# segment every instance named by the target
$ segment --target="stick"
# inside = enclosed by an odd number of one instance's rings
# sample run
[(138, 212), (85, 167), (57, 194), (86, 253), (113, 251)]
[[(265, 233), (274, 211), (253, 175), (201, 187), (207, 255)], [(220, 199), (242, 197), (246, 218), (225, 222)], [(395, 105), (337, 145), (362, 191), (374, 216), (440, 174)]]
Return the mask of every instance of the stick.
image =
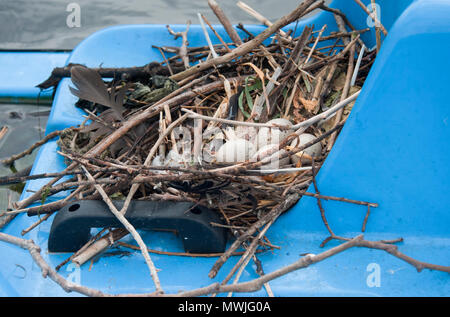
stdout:
[(40, 219), (31, 225), (27, 228), (21, 231), (21, 235), (23, 236), (29, 232), (33, 229), (35, 228), (40, 224), (48, 219), (54, 212), (50, 212), (52, 213), (45, 214), (44, 216), (40, 217)]
[(60, 135), (63, 131), (62, 130), (60, 131), (55, 131), (49, 134), (42, 139), (38, 141), (31, 146), (26, 150), (18, 154), (14, 155), (7, 159), (2, 160), (1, 163), (5, 164), (6, 165), (10, 165), (15, 161), (27, 155), (30, 155), (34, 149), (44, 144), (55, 137)]
[(208, 44), (210, 50), (213, 57), (213, 58), (217, 58), (218, 56), (218, 55), (215, 51), (212, 43), (205, 26), (204, 23), (204, 21), (201, 14), (199, 13), (197, 13), (198, 18), (200, 22), (203, 32)]
[(308, 166), (306, 167), (292, 168), (288, 168), (270, 169), (252, 170), (248, 170), (248, 172), (251, 172), (265, 174), (287, 173), (295, 173), (301, 171), (309, 170), (312, 168)]
[(218, 122), (230, 125), (243, 126), (253, 127), (258, 128), (266, 127), (273, 128), (286, 129), (290, 129), (290, 127), (286, 126), (281, 126), (272, 124), (262, 123), (257, 123), (244, 121), (240, 121), (218, 118), (216, 118), (198, 114), (190, 110), (183, 108), (180, 110), (184, 112), (190, 117), (188, 118), (197, 119), (202, 119), (207, 121), (211, 121)]
[(381, 242), (382, 241), (374, 241), (360, 240), (357, 245), (359, 247), (364, 247), (383, 250), (396, 257), (410, 264), (416, 268), (419, 273), (424, 269), (427, 269), (440, 271), (450, 273), (450, 266), (437, 265), (419, 261), (412, 258), (398, 251), (398, 247), (394, 245)]
[(325, 5), (320, 6), (320, 9), (330, 12), (341, 17), (345, 24), (353, 31), (357, 30), (356, 29), (350, 22), (344, 13), (337, 9), (331, 8)]
[[(252, 16), (257, 20), (263, 24), (268, 27), (272, 26), (273, 23), (266, 18), (248, 5), (241, 1), (238, 1), (236, 4), (237, 6)], [(290, 40), (292, 39), (281, 29), (279, 31), (280, 35)]]
[(283, 67), (283, 74), (292, 72), (294, 70), (299, 68), (295, 65), (298, 65), (299, 61), (299, 60), (304, 49), (307, 47), (308, 41), (311, 36), (312, 32), (312, 28), (306, 26), (303, 30), (303, 31), (300, 37), (297, 41), (292, 51), (288, 60)]
[(210, 278), (214, 278), (217, 274), (220, 269), (223, 265), (228, 259), (235, 250), (240, 247), (242, 243), (254, 234), (259, 228), (267, 223), (273, 219), (276, 219), (283, 212), (289, 208), (299, 200), (300, 196), (298, 193), (293, 193), (295, 194), (288, 195), (284, 201), (280, 204), (275, 207), (269, 212), (257, 221), (250, 226), (245, 233), (239, 236), (227, 250), (215, 263), (211, 269), (208, 275)]
[[(185, 114), (169, 125), (164, 133), (159, 137), (157, 141), (153, 146), (148, 155), (144, 163), (144, 166), (147, 167), (151, 164), (153, 157), (158, 149), (159, 146), (171, 131), (187, 118), (188, 114)], [(120, 212), (123, 216), (125, 214), (131, 201), (131, 200), (136, 192), (140, 185), (138, 184), (133, 184), (130, 189), (123, 206)], [(135, 177), (136, 180), (139, 176), (139, 175)]]
[(196, 290), (178, 293), (177, 296), (189, 297), (194, 296), (199, 296), (212, 293), (220, 293), (233, 291), (234, 292), (253, 292), (261, 289), (264, 284), (274, 279), (296, 270), (310, 266), (311, 264), (319, 262), (341, 252), (353, 247), (357, 246), (359, 242), (364, 238), (361, 235), (345, 243), (316, 255), (308, 255), (289, 265), (248, 282), (244, 282), (233, 285), (223, 285), (216, 283), (204, 288), (201, 288)]
[[(198, 257), (202, 258), (203, 257), (207, 258), (212, 257), (218, 257), (222, 255), (224, 253), (198, 253), (176, 252), (162, 251), (160, 250), (148, 249), (149, 253), (152, 253), (162, 255), (175, 256), (190, 257), (194, 257), (194, 258)], [(140, 250), (139, 247), (123, 242), (118, 241), (117, 244), (134, 250)], [(241, 256), (245, 253), (241, 251), (242, 252), (236, 252), (231, 256)]]
[(7, 126), (3, 126), (1, 130), (0, 131), (0, 140), (5, 136), (8, 130), (8, 127)]
[(377, 203), (373, 203), (362, 201), (354, 200), (341, 197), (328, 196), (320, 194), (307, 192), (303, 192), (302, 195), (307, 196), (314, 197), (326, 200), (332, 200), (350, 203), (372, 207), (378, 207), (378, 205)]
[(48, 264), (41, 255), (40, 252), (41, 251), (40, 247), (33, 242), (33, 240), (27, 240), (3, 233), (0, 233), (0, 240), (20, 247), (28, 251), (34, 261), (41, 270), (44, 278), (48, 276), (51, 279), (63, 288), (66, 292), (70, 292), (74, 291), (84, 295), (93, 297), (106, 296), (103, 292), (76, 284), (68, 281), (60, 275), (51, 267)]
[[(0, 214), (0, 230), (13, 220), (16, 216), (17, 215), (6, 215)], [(11, 193), (8, 193), (8, 201), (7, 210), (11, 210), (12, 208), (12, 206)]]
[(315, 177), (316, 173), (314, 169), (314, 159), (313, 162), (312, 167), (313, 165), (312, 176), (313, 176), (312, 180), (315, 191), (317, 195), (317, 204), (320, 211), (321, 217), (323, 222), (331, 237), (335, 237), (335, 235), (328, 223), (327, 219), (325, 215), (325, 211), (322, 205), (320, 196), (321, 196)]
[[(345, 84), (342, 93), (341, 97), (341, 101), (345, 100), (347, 97), (350, 89), (351, 79), (353, 75), (354, 66), (355, 44), (353, 44), (349, 54), (349, 59), (347, 71)], [(343, 111), (343, 107), (336, 112), (336, 113), (334, 125), (338, 125), (341, 120)], [(334, 144), (337, 134), (338, 133), (333, 133), (330, 137), (327, 147), (329, 152)]]
[(159, 47), (157, 47), (157, 48), (162, 56), (164, 61), (167, 65), (170, 75), (173, 76), (174, 74), (174, 73), (171, 67), (169, 62), (166, 57), (163, 50)]
[[(158, 75), (169, 76), (170, 72), (167, 66), (161, 66), (161, 64), (157, 62), (152, 62), (141, 67), (112, 68), (91, 68), (96, 71), (104, 78), (119, 78), (123, 80), (128, 80), (128, 81), (140, 78), (147, 78), (150, 76)], [(62, 78), (71, 76), (71, 68), (75, 66), (82, 66), (84, 65), (71, 63), (66, 66), (54, 68), (49, 78), (35, 87), (45, 89), (56, 86)], [(178, 72), (183, 70), (183, 67), (174, 67), (172, 71)]]
[(227, 284), (237, 270), (240, 269), (234, 280), (232, 284), (237, 284), (241, 274), (254, 254), (259, 242), (265, 234), (271, 225), (274, 223), (275, 219), (273, 219), (267, 223), (263, 229), (259, 232), (258, 236), (254, 238), (244, 254), (238, 261), (230, 271), (221, 283), (223, 285)]
[(350, 87), (351, 85), (351, 87), (355, 85), (358, 74), (363, 56), (366, 48), (364, 44), (361, 48), (354, 71), (353, 70), (353, 75), (351, 81)]
[(220, 35), (218, 34), (209, 21), (206, 17), (205, 15), (201, 14), (201, 16), (204, 21), (208, 25), (215, 35), (226, 49), (229, 53), (230, 52), (232, 51)]
[(320, 121), (321, 120), (326, 119), (336, 112), (355, 100), (358, 96), (359, 96), (360, 92), (359, 90), (358, 92), (343, 100), (334, 106), (327, 110), (311, 118), (293, 126), (291, 129), (296, 130), (300, 128), (306, 128)]
[(27, 212), (29, 216), (34, 215), (51, 213), (57, 210), (62, 208), (69, 203), (71, 199), (77, 195), (82, 188), (79, 188), (63, 199), (53, 202), (41, 205), (25, 208), (21, 209), (17, 209), (5, 212), (0, 215), (0, 217), (7, 215), (13, 215)]
[[(25, 176), (16, 176), (16, 175), (0, 177), (0, 185), (5, 185), (24, 182), (30, 180), (63, 176), (72, 175), (85, 174), (80, 170), (73, 170), (69, 171), (50, 173), (44, 173)], [(97, 172), (114, 172), (122, 169), (113, 167), (107, 167), (105, 168), (98, 168)]]
[(98, 254), (104, 251), (109, 247), (116, 241), (126, 236), (129, 232), (125, 229), (119, 228), (102, 237), (96, 241), (91, 244), (79, 253), (78, 251), (76, 256), (72, 258), (72, 262), (80, 266), (93, 257)]
[(236, 31), (231, 24), (231, 23), (223, 11), (215, 0), (208, 0), (208, 4), (216, 16), (224, 27), (231, 40), (238, 46), (242, 45), (243, 43), (241, 39)]
[[(375, 24), (376, 34), (376, 41), (377, 53), (379, 53), (381, 46), (381, 37), (380, 28), (378, 24)], [(378, 16), (376, 5), (377, 5), (375, 0), (371, 0), (372, 7), (373, 9), (373, 13), (375, 17), (379, 17)]]
[(315, 63), (305, 66), (304, 70), (306, 71), (310, 71), (318, 68), (330, 63), (343, 59), (347, 52), (351, 49), (354, 44), (360, 37), (359, 33), (344, 49), (336, 55), (327, 57)]
[[(226, 63), (248, 53), (261, 44), (266, 39), (275, 32), (286, 25), (296, 20), (301, 17), (306, 9), (314, 2), (317, 7), (319, 3), (323, 3), (323, 0), (317, 3), (317, 0), (306, 0), (299, 5), (294, 11), (280, 19), (253, 39), (241, 45), (229, 53), (196, 65), (171, 77), (172, 80), (178, 81), (192, 75), (218, 65)], [(210, 0), (208, 2), (214, 2), (216, 1)]]
[[(153, 262), (150, 257), (145, 244), (140, 236), (134, 228), (128, 221), (121, 212), (118, 211), (106, 193), (101, 186), (96, 184), (95, 187), (101, 196), (104, 201), (108, 206), (111, 211), (117, 218), (125, 228), (133, 237), (140, 247), (142, 253), (149, 269), (150, 270), (150, 274), (154, 282), (156, 288), (156, 292), (163, 293), (157, 273), (156, 267), (154, 266)], [(85, 172), (85, 174), (89, 180), (94, 181), (96, 180), (93, 177), (85, 167), (82, 164), (81, 167)]]
[(182, 44), (180, 48), (179, 49), (179, 54), (183, 62), (186, 69), (190, 68), (189, 59), (187, 55), (187, 49), (188, 43), (187, 34), (189, 30), (191, 21), (186, 22), (186, 27), (185, 31), (181, 32), (175, 32), (171, 29), (169, 25), (166, 25), (167, 30), (168, 28), (169, 33), (173, 35), (176, 40), (179, 37), (183, 38), (182, 39)]
[(306, 65), (309, 61), (320, 39), (323, 33), (327, 27), (327, 25), (324, 25), (320, 31), (318, 36), (317, 36), (316, 40), (307, 57), (303, 64), (304, 65)]
[(378, 19), (376, 15), (373, 14), (361, 1), (362, 0), (354, 0), (369, 16), (370, 17), (374, 20), (376, 26), (377, 24), (385, 36), (389, 35), (388, 34), (387, 30), (385, 28)]
[(364, 232), (365, 232), (366, 226), (368, 219), (368, 218), (370, 214), (370, 205), (367, 206), (367, 211), (363, 221), (363, 223), (361, 231)]
[[(63, 261), (54, 268), (56, 269), (54, 270), (59, 271), (60, 268), (70, 261), (80, 253), (84, 251), (86, 249), (94, 242), (107, 230), (109, 230), (106, 228), (104, 228), (101, 230), (95, 235), (90, 238), (88, 242), (87, 242), (77, 251)], [(119, 230), (121, 229), (116, 229)]]

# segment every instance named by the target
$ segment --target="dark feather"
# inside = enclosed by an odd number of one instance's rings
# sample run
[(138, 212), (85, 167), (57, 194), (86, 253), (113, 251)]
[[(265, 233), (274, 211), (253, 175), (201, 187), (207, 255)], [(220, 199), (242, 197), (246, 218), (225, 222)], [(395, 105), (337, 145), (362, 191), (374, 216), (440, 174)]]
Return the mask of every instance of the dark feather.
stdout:
[(82, 133), (88, 133), (98, 129), (103, 125), (96, 121), (94, 121), (88, 125), (84, 126), (80, 131)]
[(73, 66), (71, 69), (71, 79), (76, 88), (69, 87), (70, 91), (76, 96), (82, 99), (106, 106), (112, 109), (122, 118), (122, 114), (124, 110), (123, 103), (125, 92), (128, 87), (124, 87), (116, 93), (114, 86), (111, 93), (108, 92), (107, 88), (98, 72), (94, 70), (81, 66)]
[(116, 111), (114, 109), (110, 108), (102, 112), (99, 116), (103, 121), (110, 123), (119, 120), (121, 121), (123, 119), (121, 115)]

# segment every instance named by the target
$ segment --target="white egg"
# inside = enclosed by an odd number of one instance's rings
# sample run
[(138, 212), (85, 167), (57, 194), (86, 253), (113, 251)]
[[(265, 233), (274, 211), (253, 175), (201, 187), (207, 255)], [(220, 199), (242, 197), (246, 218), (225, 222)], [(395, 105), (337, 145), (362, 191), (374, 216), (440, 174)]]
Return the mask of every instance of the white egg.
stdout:
[(173, 149), (169, 151), (169, 152), (164, 163), (165, 166), (174, 167), (181, 167), (186, 160), (184, 159), (182, 155), (179, 154), (174, 150)]
[(160, 155), (158, 155), (154, 157), (151, 163), (151, 166), (154, 166), (159, 167), (164, 165), (164, 158)]
[[(160, 155), (158, 155), (154, 157), (151, 163), (151, 166), (157, 167), (161, 167), (164, 166), (164, 157)], [(165, 173), (165, 171), (159, 170), (154, 170), (156, 171), (151, 171), (157, 174), (161, 174)]]
[[(304, 133), (299, 136), (300, 137), (294, 139), (291, 144), (292, 147), (299, 147), (317, 138), (313, 134)], [(322, 147), (320, 142), (318, 142), (298, 153), (304, 153), (310, 156), (315, 157), (319, 156), (320, 155), (322, 151)], [(299, 162), (300, 158), (298, 155), (292, 155), (291, 158), (293, 162), (295, 164)], [(300, 141), (300, 143), (298, 146), (298, 141)]]
[(259, 150), (252, 156), (252, 160), (256, 161), (260, 161), (262, 159), (267, 160), (268, 157), (270, 157), (270, 162), (262, 166), (263, 169), (277, 169), (287, 165), (291, 162), (289, 157), (285, 157), (280, 160), (279, 158), (287, 152), (283, 149), (280, 151), (278, 148), (278, 144), (270, 144), (263, 147)]
[[(267, 145), (272, 144), (278, 144), (282, 142), (284, 138), (285, 138), (292, 133), (292, 130), (281, 130), (278, 128), (274, 128), (264, 127), (259, 129), (257, 136), (256, 143), (259, 149), (260, 149)], [(267, 122), (267, 124), (274, 124), (282, 126), (287, 126), (291, 127), (292, 123), (286, 119), (278, 118), (280, 119), (274, 119)]]
[(242, 139), (233, 139), (235, 140), (230, 140), (223, 144), (216, 153), (216, 161), (219, 163), (234, 163), (246, 161), (255, 154), (255, 150), (253, 144), (246, 140)]

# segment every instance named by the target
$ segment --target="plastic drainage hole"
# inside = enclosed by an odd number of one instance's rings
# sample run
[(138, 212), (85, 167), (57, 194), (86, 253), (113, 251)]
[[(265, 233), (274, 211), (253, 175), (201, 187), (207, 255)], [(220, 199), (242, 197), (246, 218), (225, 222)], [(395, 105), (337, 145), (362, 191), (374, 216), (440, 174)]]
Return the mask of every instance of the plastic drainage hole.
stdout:
[(192, 212), (190, 213), (196, 214), (197, 214), (197, 215), (202, 213), (202, 210), (199, 208), (194, 208), (190, 210)]
[(75, 204), (71, 205), (68, 209), (69, 212), (73, 212), (79, 209), (80, 208), (80, 204)]

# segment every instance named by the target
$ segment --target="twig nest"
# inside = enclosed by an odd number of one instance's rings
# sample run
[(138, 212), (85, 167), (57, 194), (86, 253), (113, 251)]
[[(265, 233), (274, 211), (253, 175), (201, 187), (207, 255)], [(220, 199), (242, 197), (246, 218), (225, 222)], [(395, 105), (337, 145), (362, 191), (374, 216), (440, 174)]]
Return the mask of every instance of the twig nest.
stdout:
[(250, 142), (246, 140), (242, 139), (232, 139), (223, 144), (216, 153), (216, 162), (221, 163), (236, 163), (246, 161), (255, 154), (255, 150), (254, 145)]
[[(297, 155), (292, 155), (291, 158), (292, 162), (296, 164), (301, 160), (300, 157), (302, 153), (306, 154), (312, 157), (316, 157), (321, 155), (322, 149), (320, 142), (318, 142), (313, 145), (307, 148), (302, 151), (297, 153)], [(294, 139), (291, 144), (292, 147), (300, 147), (316, 138), (313, 134), (304, 133), (299, 136), (299, 137)], [(304, 161), (302, 158), (302, 162), (304, 163)]]
[(266, 160), (270, 159), (269, 163), (263, 165), (261, 169), (277, 169), (287, 165), (290, 163), (290, 159), (288, 156), (281, 159), (279, 158), (287, 152), (283, 149), (279, 150), (279, 144), (270, 144), (265, 146), (260, 149), (252, 156), (252, 160), (257, 161)]
[[(292, 130), (282, 130), (278, 128), (263, 127), (259, 129), (257, 136), (256, 142), (258, 149), (262, 149), (264, 146), (272, 144), (278, 144), (287, 136), (292, 133)], [(287, 119), (277, 118), (279, 119), (274, 119), (267, 122), (267, 124), (273, 124), (281, 126), (285, 126), (292, 127), (292, 123)]]

